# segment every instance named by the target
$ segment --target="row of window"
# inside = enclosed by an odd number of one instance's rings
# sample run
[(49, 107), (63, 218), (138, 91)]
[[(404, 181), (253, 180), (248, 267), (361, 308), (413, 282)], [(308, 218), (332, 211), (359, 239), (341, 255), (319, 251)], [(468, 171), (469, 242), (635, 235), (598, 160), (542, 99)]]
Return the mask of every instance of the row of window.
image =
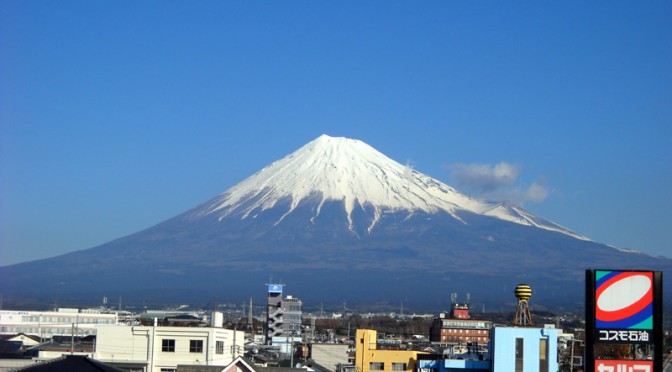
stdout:
[[(369, 365), (369, 369), (373, 371), (382, 371), (386, 368), (384, 368), (384, 363), (382, 362), (370, 362)], [(392, 366), (392, 371), (404, 371), (408, 368), (406, 363), (394, 363), (393, 361)]]
[[(44, 337), (48, 337), (52, 335), (72, 335), (71, 327), (67, 327), (33, 326), (2, 326), (0, 329), (0, 333), (16, 334), (21, 333), (35, 335), (41, 335)], [(79, 336), (82, 336), (95, 334), (95, 330), (91, 329), (87, 329), (77, 328), (75, 333)]]
[(446, 337), (448, 336), (443, 336), (442, 339), (443, 342), (452, 341), (470, 341), (485, 342), (489, 341), (487, 337), (478, 337), (452, 336)]
[(442, 328), (455, 328), (459, 327), (466, 328), (491, 328), (491, 322), (479, 321), (471, 321), (449, 320), (442, 320)]
[(472, 334), (489, 334), (489, 330), (483, 330), (455, 329), (445, 329), (444, 328), (443, 333), (448, 334), (463, 334), (461, 333), (467, 334), (471, 333)]
[[(203, 353), (203, 340), (189, 340), (189, 353)], [(162, 339), (162, 352), (175, 352), (175, 347), (176, 339)], [(224, 341), (216, 341), (215, 348), (216, 354), (224, 354)]]
[(22, 316), (22, 322), (27, 323), (48, 323), (67, 324), (71, 323), (94, 324), (115, 324), (116, 320), (113, 318), (107, 317), (109, 318), (88, 317), (82, 316), (83, 317), (73, 316), (66, 317), (60, 316), (46, 316), (29, 315), (25, 316)]

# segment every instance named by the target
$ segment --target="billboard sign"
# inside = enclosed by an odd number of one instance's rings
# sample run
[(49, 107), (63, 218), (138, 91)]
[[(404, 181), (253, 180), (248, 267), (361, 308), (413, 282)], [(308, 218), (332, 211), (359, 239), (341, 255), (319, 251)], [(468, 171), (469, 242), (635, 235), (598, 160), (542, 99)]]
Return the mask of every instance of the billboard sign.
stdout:
[(634, 360), (595, 360), (595, 371), (598, 372), (653, 372), (653, 361)]
[[(624, 372), (651, 371), (662, 362), (662, 271), (630, 270), (586, 270), (586, 363), (587, 371), (614, 372)], [(651, 361), (620, 360), (604, 351), (612, 348), (596, 350), (596, 345), (625, 344), (647, 346), (652, 346)]]
[(283, 284), (268, 284), (268, 293), (282, 293), (283, 291)]
[(651, 333), (653, 329), (653, 291), (654, 285), (652, 272), (627, 271), (617, 271), (595, 270), (595, 327), (597, 331), (597, 340), (609, 342), (626, 342), (646, 343), (654, 341)]

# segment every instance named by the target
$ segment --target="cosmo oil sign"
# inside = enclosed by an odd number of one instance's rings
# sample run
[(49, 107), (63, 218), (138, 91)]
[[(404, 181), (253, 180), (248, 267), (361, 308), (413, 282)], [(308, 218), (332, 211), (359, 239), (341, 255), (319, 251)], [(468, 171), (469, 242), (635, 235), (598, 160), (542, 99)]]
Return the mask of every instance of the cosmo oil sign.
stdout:
[(613, 271), (595, 270), (595, 325), (598, 330), (597, 341), (634, 342), (647, 342), (652, 341), (653, 319), (653, 272)]
[[(645, 371), (652, 367), (662, 359), (662, 273), (657, 271), (615, 270), (586, 270), (586, 355), (588, 371), (592, 363), (595, 371)], [(642, 349), (648, 354), (649, 362), (635, 362), (638, 358), (642, 359)], [(623, 346), (607, 346), (611, 344)]]

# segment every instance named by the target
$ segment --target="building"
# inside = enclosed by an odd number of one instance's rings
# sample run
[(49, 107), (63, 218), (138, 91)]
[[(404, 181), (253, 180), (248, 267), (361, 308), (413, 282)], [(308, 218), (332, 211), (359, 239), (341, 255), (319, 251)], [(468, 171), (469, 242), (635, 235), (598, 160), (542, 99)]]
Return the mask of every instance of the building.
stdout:
[(547, 326), (543, 328), (535, 327), (508, 327), (498, 326), (491, 329), (492, 339), (488, 347), (489, 353), (471, 353), (463, 355), (458, 359), (446, 358), (446, 355), (421, 356), (417, 363), (418, 372), (455, 372), (460, 371), (483, 372), (554, 372), (559, 370), (557, 355), (557, 343), (559, 331), (552, 326)]
[(269, 284), (267, 287), (267, 304), (265, 342), (267, 345), (271, 345), (273, 337), (281, 336), (283, 333), (282, 329), (283, 321), (282, 298), (283, 288), (283, 284)]
[(278, 345), (283, 348), (283, 352), (287, 353), (291, 348), (291, 344), (295, 341), (301, 341), (302, 302), (297, 298), (290, 296), (283, 298), (283, 284), (268, 284), (268, 291), (266, 337), (265, 343), (268, 345)]
[(244, 343), (244, 332), (210, 327), (170, 327), (148, 326), (99, 326), (94, 358), (104, 363), (120, 368), (133, 371), (154, 372), (175, 372), (178, 365), (219, 366), (226, 366), (243, 353)]
[(337, 343), (313, 343), (309, 345), (310, 347), (310, 359), (314, 361), (314, 362), (328, 371), (335, 372), (342, 368), (342, 366), (353, 364), (350, 351), (351, 348), (349, 344)]
[(90, 372), (123, 372), (123, 370), (101, 363), (87, 356), (79, 355), (63, 355), (52, 360), (35, 363), (14, 370), (16, 371), (37, 372), (58, 372), (67, 371)]
[(356, 332), (355, 344), (356, 342), (355, 363), (356, 371), (361, 372), (392, 371), (414, 371), (416, 361), (418, 360), (418, 356), (426, 353), (418, 351), (406, 350), (378, 349), (377, 342), (377, 331), (368, 329), (358, 329)]
[(435, 318), (430, 328), (430, 342), (445, 345), (465, 345), (470, 344), (487, 345), (490, 340), (490, 330), (493, 324), (489, 321), (471, 319), (468, 303), (458, 303), (453, 301), (449, 315), (440, 312), (439, 318)]
[(96, 334), (96, 325), (118, 325), (118, 318), (117, 314), (105, 314), (95, 310), (82, 310), (76, 309), (62, 308), (55, 311), (24, 311), (0, 310), (0, 334), (8, 334), (12, 335), (21, 333), (29, 335), (34, 335), (41, 339), (49, 339), (55, 336), (69, 336), (82, 337)]
[(558, 330), (551, 326), (547, 326), (543, 328), (535, 327), (494, 327), (494, 341), (490, 352), (492, 361), (493, 371), (530, 372), (554, 372), (559, 370), (557, 355)]
[(23, 333), (12, 335), (0, 335), (0, 342), (15, 342), (20, 343), (22, 347), (29, 347), (39, 345), (40, 341), (39, 337), (30, 335), (27, 335)]
[(417, 362), (418, 372), (491, 372), (491, 361), (487, 359), (474, 359), (470, 358), (462, 359), (447, 359), (440, 355), (436, 355), (422, 356), (422, 354)]
[[(223, 369), (216, 372), (315, 372), (315, 370), (309, 366), (295, 367), (268, 367), (260, 366), (244, 358), (239, 357)], [(204, 372), (204, 369), (192, 369), (194, 370), (183, 368), (185, 369), (180, 369), (176, 372), (187, 372)]]

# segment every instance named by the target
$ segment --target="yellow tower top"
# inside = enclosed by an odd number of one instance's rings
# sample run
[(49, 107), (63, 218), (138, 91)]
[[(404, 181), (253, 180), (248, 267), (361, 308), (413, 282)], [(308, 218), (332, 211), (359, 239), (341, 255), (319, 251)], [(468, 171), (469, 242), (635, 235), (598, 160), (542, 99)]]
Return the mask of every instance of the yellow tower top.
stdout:
[(526, 284), (520, 284), (515, 288), (514, 293), (515, 297), (520, 301), (527, 301), (532, 295), (532, 291), (530, 286)]

